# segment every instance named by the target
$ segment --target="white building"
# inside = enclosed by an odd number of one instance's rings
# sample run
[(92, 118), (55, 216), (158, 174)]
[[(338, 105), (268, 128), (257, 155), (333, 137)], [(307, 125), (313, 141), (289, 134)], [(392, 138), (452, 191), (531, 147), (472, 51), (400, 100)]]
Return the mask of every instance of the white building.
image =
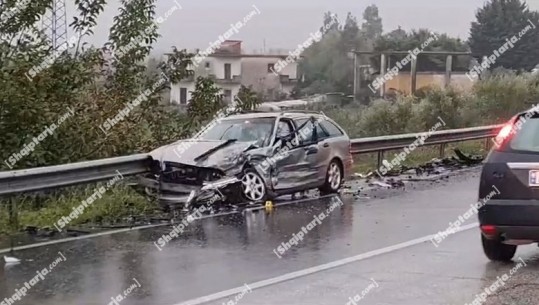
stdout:
[(241, 85), (248, 86), (252, 86), (253, 90), (262, 94), (269, 100), (275, 99), (280, 95), (289, 95), (296, 84), (298, 80), (297, 73), (297, 62), (287, 63), (278, 74), (273, 67), (280, 61), (285, 61), (287, 56), (283, 55), (243, 54), (241, 50), (241, 41), (225, 41), (215, 52), (202, 60), (197, 67), (193, 67), (194, 75), (175, 84), (171, 84), (170, 103), (175, 104), (186, 105), (191, 98), (192, 93), (195, 89), (195, 81), (198, 76), (209, 77), (213, 79), (217, 86), (221, 88), (225, 102), (230, 103), (238, 93)]

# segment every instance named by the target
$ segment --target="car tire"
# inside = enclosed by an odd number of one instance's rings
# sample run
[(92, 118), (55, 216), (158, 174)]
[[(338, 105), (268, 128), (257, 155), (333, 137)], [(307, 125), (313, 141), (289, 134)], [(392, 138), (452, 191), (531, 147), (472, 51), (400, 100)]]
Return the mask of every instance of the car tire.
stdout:
[(267, 188), (262, 177), (255, 170), (251, 168), (246, 168), (243, 173), (241, 180), (241, 185), (243, 193), (243, 197), (247, 200), (253, 202), (262, 202), (268, 198)]
[(516, 251), (517, 247), (516, 245), (511, 245), (503, 244), (500, 240), (496, 239), (488, 239), (483, 235), (481, 233), (482, 244), (485, 255), (492, 261), (499, 261), (506, 262), (511, 261)]
[(337, 159), (333, 159), (329, 164), (326, 172), (326, 176), (324, 184), (319, 188), (321, 195), (337, 193), (342, 185), (343, 179), (343, 170), (341, 165)]

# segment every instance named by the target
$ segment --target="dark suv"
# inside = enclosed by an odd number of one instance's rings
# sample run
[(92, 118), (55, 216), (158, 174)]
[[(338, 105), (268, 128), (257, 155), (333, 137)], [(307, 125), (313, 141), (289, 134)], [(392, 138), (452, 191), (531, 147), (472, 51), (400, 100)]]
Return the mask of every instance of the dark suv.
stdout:
[(483, 199), (483, 204), (479, 209), (478, 215), (482, 234), (482, 243), (485, 254), (489, 259), (497, 261), (510, 261), (519, 245), (539, 242), (539, 109), (536, 107), (518, 114), (502, 127), (494, 141), (495, 145), (487, 157), (481, 175), (479, 191), (479, 198)]

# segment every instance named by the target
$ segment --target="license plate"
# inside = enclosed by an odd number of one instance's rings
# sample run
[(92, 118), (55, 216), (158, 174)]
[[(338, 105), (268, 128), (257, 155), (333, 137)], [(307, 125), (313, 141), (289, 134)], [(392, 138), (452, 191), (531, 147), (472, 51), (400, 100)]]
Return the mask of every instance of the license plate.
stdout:
[(539, 187), (539, 170), (530, 170), (529, 173), (529, 186), (538, 187)]

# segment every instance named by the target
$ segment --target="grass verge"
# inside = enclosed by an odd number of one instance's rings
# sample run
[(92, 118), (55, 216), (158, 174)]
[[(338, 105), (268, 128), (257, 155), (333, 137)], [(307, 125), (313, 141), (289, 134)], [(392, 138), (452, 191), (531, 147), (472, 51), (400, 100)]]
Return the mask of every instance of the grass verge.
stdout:
[[(50, 194), (18, 196), (0, 201), (0, 234), (7, 234), (17, 232), (29, 226), (55, 229), (54, 224), (63, 216), (67, 216), (85, 200), (91, 196), (103, 183), (99, 183), (80, 187), (73, 187)], [(81, 214), (72, 220), (67, 227), (85, 224), (113, 224), (125, 221), (127, 217), (154, 214), (158, 206), (137, 193), (128, 186), (121, 184), (109, 189), (98, 199), (87, 206)], [(10, 219), (9, 214), (10, 203), (15, 207), (17, 217)]]

